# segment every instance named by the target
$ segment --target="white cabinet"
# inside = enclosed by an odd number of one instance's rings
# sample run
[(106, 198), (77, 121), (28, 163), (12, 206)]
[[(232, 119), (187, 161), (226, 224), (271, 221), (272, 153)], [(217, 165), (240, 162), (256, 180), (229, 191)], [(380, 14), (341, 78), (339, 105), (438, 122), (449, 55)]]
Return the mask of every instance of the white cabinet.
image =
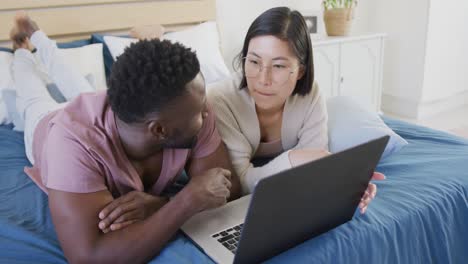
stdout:
[(328, 98), (338, 94), (339, 83), (340, 79), (340, 45), (324, 45), (319, 47), (313, 47), (314, 70), (314, 74), (316, 82), (317, 82), (322, 93)]
[(372, 111), (380, 111), (382, 84), (382, 68), (383, 62), (384, 34), (375, 34), (373, 35), (346, 37), (338, 37), (312, 38), (314, 57), (315, 78), (322, 92), (327, 98), (332, 96), (341, 95), (351, 96), (357, 100), (363, 106)]

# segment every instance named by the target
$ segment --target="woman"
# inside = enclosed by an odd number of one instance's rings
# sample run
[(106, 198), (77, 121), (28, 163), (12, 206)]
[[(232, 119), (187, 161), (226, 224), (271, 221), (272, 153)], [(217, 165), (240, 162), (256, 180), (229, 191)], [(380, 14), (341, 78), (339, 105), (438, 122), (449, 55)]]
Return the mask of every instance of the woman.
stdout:
[[(209, 88), (209, 99), (217, 116), (218, 129), (229, 150), (234, 167), (241, 180), (242, 188), (244, 193), (252, 192), (258, 180), (281, 171), (304, 163), (328, 155), (327, 116), (325, 102), (314, 80), (312, 45), (306, 24), (301, 14), (286, 7), (277, 7), (266, 11), (253, 22), (247, 33), (242, 50), (236, 59), (242, 71), (242, 76), (215, 85)], [(376, 195), (376, 186), (371, 182), (360, 204), (361, 213), (365, 212), (368, 204)], [(374, 179), (383, 179), (383, 174), (375, 173)]]

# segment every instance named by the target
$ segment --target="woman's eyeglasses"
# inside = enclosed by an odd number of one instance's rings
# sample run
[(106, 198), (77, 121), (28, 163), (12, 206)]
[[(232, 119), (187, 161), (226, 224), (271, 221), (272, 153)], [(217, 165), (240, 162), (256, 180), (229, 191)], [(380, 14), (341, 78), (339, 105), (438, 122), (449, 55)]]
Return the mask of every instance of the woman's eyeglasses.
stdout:
[(243, 58), (244, 68), (246, 78), (257, 78), (260, 74), (261, 71), (271, 69), (271, 78), (272, 82), (276, 84), (281, 85), (285, 83), (289, 80), (291, 74), (295, 72), (300, 66), (292, 67), (279, 62), (275, 62), (271, 65), (266, 65), (258, 58), (248, 56)]

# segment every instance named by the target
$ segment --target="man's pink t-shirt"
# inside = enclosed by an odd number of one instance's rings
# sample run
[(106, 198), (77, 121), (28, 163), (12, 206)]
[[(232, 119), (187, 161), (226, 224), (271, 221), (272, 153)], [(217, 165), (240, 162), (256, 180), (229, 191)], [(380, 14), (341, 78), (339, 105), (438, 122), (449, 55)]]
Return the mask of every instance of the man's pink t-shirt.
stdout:
[(83, 94), (72, 101), (64, 108), (51, 113), (40, 121), (34, 133), (33, 146), (33, 154), (35, 162), (33, 168), (25, 168), (25, 171), (39, 187), (47, 193), (47, 188), (74, 193), (88, 193), (108, 189), (115, 198), (134, 190), (147, 192), (159, 196), (163, 190), (174, 182), (176, 178), (182, 171), (189, 158), (200, 158), (208, 156), (216, 150), (221, 142), (221, 139), (215, 125), (214, 115), (210, 108), (208, 114), (198, 135), (196, 145), (191, 149), (164, 149), (161, 173), (153, 186), (149, 189), (145, 190), (142, 180), (124, 152), (116, 126), (114, 114), (107, 100), (105, 91), (102, 92)]

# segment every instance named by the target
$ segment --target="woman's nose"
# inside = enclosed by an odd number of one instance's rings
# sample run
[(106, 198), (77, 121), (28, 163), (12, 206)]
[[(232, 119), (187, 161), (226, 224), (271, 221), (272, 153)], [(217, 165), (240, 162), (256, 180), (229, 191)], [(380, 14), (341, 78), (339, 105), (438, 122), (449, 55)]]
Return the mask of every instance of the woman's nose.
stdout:
[(260, 70), (259, 77), (260, 77), (259, 79), (261, 83), (262, 84), (266, 86), (271, 85), (272, 83), (272, 72), (270, 68), (271, 67), (262, 67)]

